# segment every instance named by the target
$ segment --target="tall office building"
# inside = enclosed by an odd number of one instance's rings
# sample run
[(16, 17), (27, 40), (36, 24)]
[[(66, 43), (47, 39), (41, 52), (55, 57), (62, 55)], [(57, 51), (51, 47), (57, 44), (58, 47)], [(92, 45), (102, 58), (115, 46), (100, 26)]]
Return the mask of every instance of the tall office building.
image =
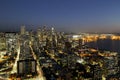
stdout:
[(41, 29), (39, 27), (37, 31), (37, 36), (40, 37), (41, 35)]
[(52, 35), (55, 35), (55, 31), (53, 26), (51, 29)]
[(21, 35), (25, 34), (25, 26), (21, 26)]
[(31, 59), (28, 59), (24, 60), (19, 60), (17, 63), (17, 74), (20, 76), (24, 75), (25, 76), (29, 75), (30, 74), (36, 75), (35, 74), (37, 73), (36, 66), (36, 60), (31, 60), (33, 59), (29, 60)]
[(58, 44), (58, 40), (57, 33), (56, 33), (54, 28), (52, 26), (51, 31), (52, 44), (53, 48), (56, 48)]

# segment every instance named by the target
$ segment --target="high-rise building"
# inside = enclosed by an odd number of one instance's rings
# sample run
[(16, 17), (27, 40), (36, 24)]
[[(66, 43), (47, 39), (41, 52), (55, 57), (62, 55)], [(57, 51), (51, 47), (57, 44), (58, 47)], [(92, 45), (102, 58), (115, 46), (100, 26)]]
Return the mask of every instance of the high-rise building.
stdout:
[(21, 26), (21, 35), (25, 34), (25, 26)]
[(55, 33), (54, 28), (54, 27), (51, 28), (52, 35), (55, 35), (54, 31)]
[(22, 75), (26, 76), (24, 75), (35, 74), (37, 73), (36, 66), (36, 60), (31, 60), (28, 59), (24, 60), (19, 60), (17, 64), (17, 74), (22, 76)]
[(37, 36), (40, 37), (41, 35), (41, 29), (39, 27), (37, 31)]

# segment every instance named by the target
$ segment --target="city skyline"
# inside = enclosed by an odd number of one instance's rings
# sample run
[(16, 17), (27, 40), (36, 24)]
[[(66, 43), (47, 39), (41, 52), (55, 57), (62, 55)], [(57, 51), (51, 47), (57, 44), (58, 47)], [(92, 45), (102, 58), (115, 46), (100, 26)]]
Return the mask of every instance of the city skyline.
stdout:
[[(34, 0), (36, 1), (30, 0), (22, 0), (18, 1), (14, 0), (1, 0), (0, 3), (0, 11), (1, 9), (0, 18), (1, 16), (0, 23), (0, 31), (8, 31), (6, 32), (13, 31), (19, 31), (21, 26), (22, 25), (24, 24), (25, 25), (27, 29), (36, 29), (40, 26), (47, 25), (45, 26), (54, 27), (58, 30), (60, 31), (73, 32), (119, 32), (119, 28), (120, 24), (119, 22), (120, 18), (119, 16), (120, 12), (119, 6), (120, 8), (120, 1), (118, 0)], [(33, 25), (35, 26), (32, 26)]]

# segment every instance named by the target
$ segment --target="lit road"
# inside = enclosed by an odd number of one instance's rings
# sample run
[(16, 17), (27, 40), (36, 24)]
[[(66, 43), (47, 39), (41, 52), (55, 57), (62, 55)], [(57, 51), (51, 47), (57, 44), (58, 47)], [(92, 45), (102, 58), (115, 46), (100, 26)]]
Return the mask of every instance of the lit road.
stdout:
[(33, 80), (46, 80), (44, 76), (43, 75), (42, 69), (40, 67), (39, 61), (38, 61), (36, 56), (34, 52), (33, 51), (32, 47), (30, 46), (32, 53), (33, 56), (37, 63), (37, 68), (38, 76)]
[(19, 48), (17, 50), (17, 56), (15, 62), (13, 66), (13, 68), (11, 72), (13, 75), (13, 73), (17, 73), (17, 61), (19, 60), (20, 50), (20, 45)]

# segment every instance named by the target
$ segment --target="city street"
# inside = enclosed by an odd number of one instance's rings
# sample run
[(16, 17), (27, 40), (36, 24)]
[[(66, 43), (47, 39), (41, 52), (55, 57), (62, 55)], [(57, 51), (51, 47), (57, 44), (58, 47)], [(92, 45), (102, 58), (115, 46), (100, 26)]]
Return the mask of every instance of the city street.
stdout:
[(34, 58), (37, 62), (37, 68), (38, 76), (33, 80), (46, 80), (44, 76), (43, 77), (43, 73), (38, 60), (37, 59), (37, 58), (34, 52), (33, 53), (33, 48), (30, 46), (32, 53), (32, 54)]
[(15, 62), (13, 66), (13, 68), (11, 72), (11, 74), (17, 73), (17, 61), (19, 60), (20, 50), (20, 45), (19, 48), (17, 50), (18, 54), (17, 52), (17, 56)]

